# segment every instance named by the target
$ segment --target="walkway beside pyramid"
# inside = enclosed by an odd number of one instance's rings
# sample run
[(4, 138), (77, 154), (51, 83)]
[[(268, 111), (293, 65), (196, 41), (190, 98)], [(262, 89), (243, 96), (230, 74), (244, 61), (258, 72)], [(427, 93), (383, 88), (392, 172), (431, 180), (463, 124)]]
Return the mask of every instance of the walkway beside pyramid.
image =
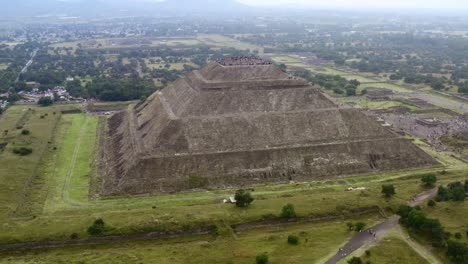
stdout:
[(306, 82), (292, 77), (270, 63), (260, 59), (242, 57), (211, 62), (207, 67), (190, 73), (157, 92), (144, 101), (112, 116), (108, 122), (108, 133), (104, 143), (101, 163), (103, 182), (101, 193), (105, 195), (175, 192), (193, 188), (190, 178), (202, 181), (206, 187), (215, 188), (246, 186), (270, 182), (302, 181), (349, 175), (374, 173), (391, 170), (396, 170), (435, 165), (434, 159), (407, 140), (355, 109), (339, 106), (319, 90), (309, 86)]

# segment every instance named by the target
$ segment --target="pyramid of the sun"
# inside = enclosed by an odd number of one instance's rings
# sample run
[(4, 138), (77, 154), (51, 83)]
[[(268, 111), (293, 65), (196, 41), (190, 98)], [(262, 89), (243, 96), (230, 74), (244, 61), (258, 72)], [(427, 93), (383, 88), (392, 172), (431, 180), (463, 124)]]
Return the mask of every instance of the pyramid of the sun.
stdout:
[(282, 182), (347, 175), (434, 165), (436, 161), (412, 144), (355, 109), (339, 106), (318, 90), (307, 85), (304, 81), (295, 79), (271, 64), (240, 65), (233, 60), (212, 62), (202, 70), (192, 72), (172, 83), (143, 102), (111, 117), (108, 123), (108, 135), (105, 141), (102, 162), (103, 183), (102, 195), (129, 193), (134, 194), (181, 191), (190, 188), (189, 177), (198, 177), (209, 187), (242, 186), (266, 182)]

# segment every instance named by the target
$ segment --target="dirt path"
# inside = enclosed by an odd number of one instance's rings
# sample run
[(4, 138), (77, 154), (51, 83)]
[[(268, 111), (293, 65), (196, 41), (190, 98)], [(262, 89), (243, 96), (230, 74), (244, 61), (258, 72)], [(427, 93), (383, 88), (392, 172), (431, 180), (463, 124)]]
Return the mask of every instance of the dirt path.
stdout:
[[(334, 264), (345, 258), (357, 250), (363, 247), (368, 246), (372, 244), (377, 242), (385, 236), (388, 232), (396, 227), (399, 227), (399, 223), (400, 216), (394, 215), (386, 221), (374, 226), (355, 235), (341, 248), (338, 251), (335, 255), (325, 262), (325, 264)], [(437, 194), (437, 188), (435, 188), (419, 194), (413, 197), (407, 204), (411, 206), (416, 206), (433, 197)], [(413, 241), (412, 244), (408, 243), (411, 247), (417, 243)], [(421, 250), (422, 246), (418, 245), (420, 247), (414, 250)], [(436, 258), (433, 256), (434, 260)]]

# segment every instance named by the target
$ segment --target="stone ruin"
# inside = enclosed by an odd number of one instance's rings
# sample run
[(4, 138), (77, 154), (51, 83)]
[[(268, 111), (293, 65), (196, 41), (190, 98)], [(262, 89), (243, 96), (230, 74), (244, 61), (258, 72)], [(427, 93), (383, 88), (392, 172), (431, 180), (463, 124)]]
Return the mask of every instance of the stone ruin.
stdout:
[(211, 62), (207, 67), (190, 73), (157, 92), (144, 101), (112, 116), (107, 123), (107, 135), (101, 144), (100, 173), (102, 177), (101, 195), (161, 193), (182, 191), (194, 188), (190, 179), (196, 179), (205, 188), (218, 188), (248, 186), (262, 183), (300, 181), (428, 166), (436, 164), (434, 159), (407, 140), (379, 124), (374, 120), (355, 109), (340, 106), (319, 90), (309, 86), (305, 81), (293, 78), (272, 64), (262, 63), (251, 65), (245, 63), (237, 65), (229, 59), (229, 63)]

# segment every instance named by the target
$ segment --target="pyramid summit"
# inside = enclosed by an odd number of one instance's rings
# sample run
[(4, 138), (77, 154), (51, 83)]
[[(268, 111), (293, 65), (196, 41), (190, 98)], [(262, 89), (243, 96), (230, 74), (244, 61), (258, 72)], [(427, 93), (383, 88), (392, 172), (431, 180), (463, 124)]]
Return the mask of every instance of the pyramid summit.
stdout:
[[(108, 133), (102, 149), (101, 170), (103, 185), (101, 191), (103, 195), (173, 192), (197, 188), (221, 188), (235, 186), (247, 186), (260, 183), (297, 181), (435, 165), (436, 161), (409, 141), (403, 138), (356, 109), (340, 106), (318, 89), (311, 87), (303, 80), (294, 78), (267, 61), (254, 57), (237, 57), (214, 61), (204, 68), (190, 73), (172, 83), (162, 90), (155, 93), (144, 101), (112, 116), (108, 121)], [(190, 180), (196, 177), (202, 186), (195, 184)]]

